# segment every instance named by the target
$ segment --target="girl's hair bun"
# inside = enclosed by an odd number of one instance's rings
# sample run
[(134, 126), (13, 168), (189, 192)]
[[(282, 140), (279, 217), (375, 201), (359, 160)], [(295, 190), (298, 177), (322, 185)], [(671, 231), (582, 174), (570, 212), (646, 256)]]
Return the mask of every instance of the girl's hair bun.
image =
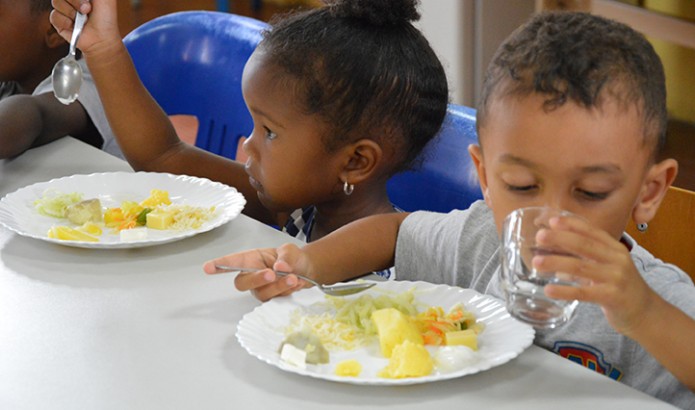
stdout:
[(360, 19), (377, 26), (394, 25), (398, 25), (415, 21), (420, 20), (420, 15), (416, 8), (419, 4), (419, 0), (324, 0), (332, 12), (336, 17)]

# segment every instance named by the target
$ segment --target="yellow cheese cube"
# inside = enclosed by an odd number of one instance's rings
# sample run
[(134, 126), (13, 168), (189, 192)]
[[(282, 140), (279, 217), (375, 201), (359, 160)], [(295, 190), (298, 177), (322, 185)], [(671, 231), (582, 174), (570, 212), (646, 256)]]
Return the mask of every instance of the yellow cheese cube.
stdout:
[(351, 359), (350, 360), (346, 360), (339, 362), (336, 366), (335, 370), (335, 374), (339, 376), (350, 377), (357, 377), (361, 373), (362, 367), (360, 363), (357, 360)]
[(371, 319), (376, 326), (380, 344), (381, 352), (384, 357), (390, 358), (394, 347), (402, 343), (407, 340), (420, 345), (424, 344), (420, 331), (415, 324), (408, 320), (406, 316), (398, 310), (394, 308), (376, 309), (372, 314)]
[(379, 377), (389, 378), (422, 377), (430, 374), (434, 367), (433, 360), (424, 345), (411, 342), (407, 340), (402, 343), (394, 347), (391, 357), (387, 366), (378, 373)]
[(463, 330), (450, 332), (445, 332), (445, 344), (450, 346), (457, 345), (463, 345), (468, 347), (474, 350), (478, 350), (477, 343), (477, 335), (474, 329), (467, 329)]
[(151, 212), (146, 215), (146, 227), (153, 229), (158, 229), (162, 230), (167, 229), (174, 223), (174, 215), (172, 212), (168, 212), (160, 210), (156, 210)]

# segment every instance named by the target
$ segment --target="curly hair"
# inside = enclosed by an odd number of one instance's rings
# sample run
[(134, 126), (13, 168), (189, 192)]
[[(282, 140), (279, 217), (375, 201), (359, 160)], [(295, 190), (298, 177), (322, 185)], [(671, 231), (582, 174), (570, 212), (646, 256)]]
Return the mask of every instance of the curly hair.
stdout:
[(271, 22), (271, 28), (265, 32), (258, 49), (269, 57), (269, 61), (278, 66), (289, 75), (288, 83), (301, 101), (300, 109), (309, 115), (318, 115), (330, 128), (323, 139), (326, 149), (330, 152), (352, 141), (365, 137), (392, 146), (399, 157), (391, 165), (390, 174), (408, 168), (426, 144), (436, 135), (444, 119), (448, 102), (448, 85), (443, 66), (425, 38), (411, 23), (420, 17), (417, 10), (418, 0), (327, 0), (325, 7), (290, 14)]
[(499, 47), (487, 70), (477, 114), (479, 128), (487, 120), (491, 99), (509, 96), (525, 96), (536, 93), (546, 96), (543, 108), (549, 111), (571, 101), (585, 108), (600, 107), (603, 101), (611, 99), (626, 108), (635, 105), (643, 117), (643, 133), (646, 144), (653, 144), (653, 156), (658, 155), (665, 141), (667, 119), (665, 78), (661, 61), (651, 45), (642, 34), (621, 23), (586, 13), (570, 12), (547, 12), (537, 15), (518, 29)]

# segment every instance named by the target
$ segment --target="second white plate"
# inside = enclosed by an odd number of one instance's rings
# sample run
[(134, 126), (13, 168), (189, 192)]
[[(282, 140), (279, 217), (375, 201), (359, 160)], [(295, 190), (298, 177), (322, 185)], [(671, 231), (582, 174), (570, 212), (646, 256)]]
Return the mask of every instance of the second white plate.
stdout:
[[(508, 314), (502, 301), (469, 289), (420, 282), (398, 281), (386, 281), (367, 291), (351, 297), (358, 297), (369, 292), (404, 292), (414, 287), (417, 302), (427, 305), (443, 307), (445, 311), (459, 303), (474, 313), (479, 321), (485, 324), (485, 330), (480, 333), (478, 341), (479, 349), (475, 354), (473, 360), (462, 366), (445, 372), (436, 370), (430, 375), (422, 377), (395, 379), (377, 377), (377, 372), (387, 366), (388, 360), (374, 353), (379, 349), (360, 348), (350, 351), (331, 352), (329, 363), (324, 365), (307, 365), (306, 370), (281, 361), (278, 349), (285, 336), (285, 329), (289, 325), (291, 312), (300, 307), (306, 307), (325, 300), (324, 295), (315, 288), (300, 291), (288, 297), (275, 298), (259, 306), (242, 318), (238, 325), (236, 335), (241, 345), (253, 356), (269, 364), (289, 372), (311, 377), (345, 383), (372, 385), (397, 385), (423, 383), (449, 379), (480, 372), (505, 363), (516, 357), (532, 343), (535, 333), (533, 328), (516, 320)], [(334, 374), (336, 363), (348, 359), (355, 359), (364, 367), (359, 377), (343, 377)]]

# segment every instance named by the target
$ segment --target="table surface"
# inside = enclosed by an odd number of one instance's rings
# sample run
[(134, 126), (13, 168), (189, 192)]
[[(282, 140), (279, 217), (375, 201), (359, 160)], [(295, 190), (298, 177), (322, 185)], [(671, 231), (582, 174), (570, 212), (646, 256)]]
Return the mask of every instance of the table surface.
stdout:
[[(71, 248), (19, 236), (0, 226), (0, 409), (220, 409), (224, 408), (293, 409), (395, 408), (399, 409), (450, 408), (505, 409), (532, 408), (653, 409), (672, 407), (651, 397), (534, 346), (509, 363), (481, 373), (435, 383), (393, 387), (360, 386), (319, 380), (285, 372), (248, 355), (235, 339), (236, 326), (242, 316), (260, 304), (248, 294), (235, 291), (231, 275), (206, 276), (200, 267), (205, 260), (247, 248), (275, 246), (294, 239), (243, 215), (218, 229), (173, 243), (139, 249), (107, 250)], [(67, 175), (132, 170), (126, 163), (69, 137), (33, 150), (13, 160), (0, 161), (0, 196), (27, 185)]]

